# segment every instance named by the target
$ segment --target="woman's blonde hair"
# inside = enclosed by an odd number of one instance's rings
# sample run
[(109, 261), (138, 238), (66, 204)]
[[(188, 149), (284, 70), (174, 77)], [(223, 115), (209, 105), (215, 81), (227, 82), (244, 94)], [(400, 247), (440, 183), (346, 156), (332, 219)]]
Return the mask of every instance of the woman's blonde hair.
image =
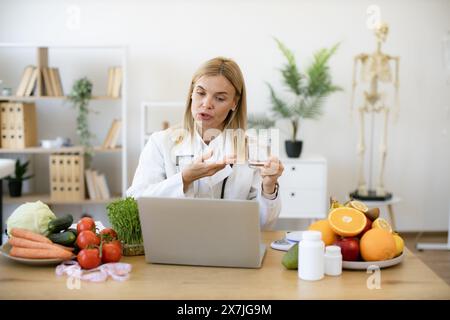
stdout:
[(222, 75), (234, 86), (236, 94), (236, 107), (234, 111), (231, 110), (224, 121), (225, 124), (223, 129), (241, 129), (246, 130), (247, 122), (246, 90), (243, 76), (239, 66), (233, 60), (221, 57), (216, 57), (206, 62), (197, 70), (193, 76), (189, 90), (184, 117), (184, 127), (189, 133), (193, 134), (195, 127), (195, 122), (191, 112), (192, 99), (192, 95), (195, 83), (203, 76), (215, 76)]

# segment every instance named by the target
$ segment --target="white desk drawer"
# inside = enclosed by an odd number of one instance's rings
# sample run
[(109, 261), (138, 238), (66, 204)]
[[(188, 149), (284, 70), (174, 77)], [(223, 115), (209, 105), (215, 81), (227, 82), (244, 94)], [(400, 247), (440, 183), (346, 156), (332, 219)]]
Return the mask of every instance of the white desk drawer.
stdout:
[(326, 188), (326, 165), (324, 164), (311, 163), (303, 164), (297, 164), (287, 163), (284, 170), (283, 175), (279, 178), (280, 184), (288, 188)]
[(326, 214), (326, 195), (324, 189), (312, 189), (290, 188), (280, 187), (280, 193), (282, 204), (282, 209), (280, 215), (281, 218), (325, 218)]

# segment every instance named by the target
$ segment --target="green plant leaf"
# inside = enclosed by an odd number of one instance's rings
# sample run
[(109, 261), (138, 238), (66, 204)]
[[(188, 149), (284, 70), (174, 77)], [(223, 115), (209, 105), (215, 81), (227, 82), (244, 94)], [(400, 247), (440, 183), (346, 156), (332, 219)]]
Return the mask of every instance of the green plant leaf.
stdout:
[(260, 129), (267, 129), (275, 126), (275, 120), (271, 119), (264, 114), (251, 114), (253, 115), (249, 115), (247, 120), (248, 126), (249, 128)]
[(80, 144), (84, 147), (85, 151), (84, 155), (85, 157), (85, 164), (87, 168), (89, 168), (93, 155), (93, 149), (92, 145), (90, 141), (95, 135), (91, 133), (88, 124), (88, 115), (90, 111), (88, 105), (90, 100), (92, 96), (92, 88), (93, 86), (91, 81), (85, 77), (75, 81), (73, 86), (71, 92), (68, 97), (72, 103), (74, 108), (76, 108), (78, 113), (77, 118), (77, 124), (76, 131), (80, 139)]
[(288, 107), (286, 103), (279, 98), (276, 94), (272, 86), (269, 83), (267, 84), (270, 90), (271, 95), (272, 109), (275, 113), (276, 114), (281, 115), (281, 117), (286, 118), (291, 118), (293, 114), (292, 110)]
[(143, 241), (141, 227), (139, 219), (139, 215), (137, 203), (135, 199), (131, 197), (126, 197), (126, 198), (115, 201), (107, 205), (107, 212), (109, 220), (113, 228), (117, 233), (120, 240), (127, 244), (142, 244)]
[(299, 71), (296, 64), (295, 58), (293, 52), (286, 47), (278, 38), (274, 38), (277, 43), (279, 48), (287, 60), (287, 63), (282, 67), (281, 71), (283, 78), (284, 83), (288, 89), (292, 90), (295, 94), (300, 95), (302, 92), (302, 88), (301, 86), (303, 77)]

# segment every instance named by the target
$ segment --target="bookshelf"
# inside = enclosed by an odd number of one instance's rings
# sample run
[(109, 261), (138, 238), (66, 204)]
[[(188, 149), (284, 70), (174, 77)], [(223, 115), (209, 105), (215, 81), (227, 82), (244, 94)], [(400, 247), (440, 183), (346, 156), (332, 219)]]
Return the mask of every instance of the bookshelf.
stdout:
[[(50, 190), (39, 190), (35, 193), (25, 194), (18, 198), (12, 198), (4, 194), (4, 204), (21, 204), (26, 202), (40, 200), (48, 204), (76, 205), (105, 204), (125, 195), (127, 187), (127, 145), (126, 141), (127, 97), (127, 46), (59, 45), (33, 44), (0, 43), (0, 77), (4, 85), (12, 88), (13, 96), (0, 96), (0, 102), (35, 103), (37, 116), (45, 119), (57, 112), (62, 129), (66, 123), (71, 123), (71, 132), (75, 132), (76, 121), (67, 96), (74, 81), (85, 76), (93, 82), (93, 90), (92, 103), (101, 106), (99, 113), (107, 116), (112, 113), (121, 120), (120, 138), (116, 146), (108, 148), (103, 147), (102, 143), (107, 133), (112, 120), (95, 119), (95, 127), (103, 127), (103, 132), (96, 135), (99, 141), (94, 142), (94, 160), (99, 157), (104, 159), (94, 165), (96, 170), (103, 172), (102, 168), (115, 161), (119, 162), (120, 170), (112, 170), (115, 176), (114, 182), (108, 181), (112, 196), (108, 199), (55, 200), (50, 197)], [(37, 145), (18, 149), (13, 149), (0, 147), (0, 158), (30, 157), (32, 161), (45, 157), (41, 163), (48, 162), (52, 154), (63, 153), (76, 153), (83, 154), (86, 150), (81, 146), (54, 148), (44, 148)], [(15, 95), (24, 75), (24, 70), (31, 65), (38, 69), (38, 74), (32, 95), (22, 96)], [(51, 66), (58, 71), (60, 89), (65, 89), (57, 91), (53, 90), (53, 95), (49, 95), (42, 70)], [(116, 90), (114, 95), (110, 94), (110, 66), (120, 67), (121, 75), (121, 83), (119, 96)], [(67, 136), (63, 129), (58, 133), (54, 132), (53, 128), (42, 128), (38, 126), (38, 140), (48, 139), (49, 135), (56, 136)], [(78, 141), (78, 136), (70, 136), (71, 140)], [(114, 57), (108, 61), (105, 57)], [(71, 62), (60, 62), (71, 59)], [(51, 175), (46, 176), (48, 182)]]

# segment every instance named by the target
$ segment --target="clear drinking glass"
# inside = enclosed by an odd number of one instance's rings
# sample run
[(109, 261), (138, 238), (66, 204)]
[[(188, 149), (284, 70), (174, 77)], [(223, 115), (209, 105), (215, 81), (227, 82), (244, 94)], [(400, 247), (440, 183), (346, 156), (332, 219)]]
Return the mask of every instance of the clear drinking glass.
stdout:
[(260, 129), (258, 130), (249, 130), (247, 134), (247, 149), (248, 167), (259, 167), (263, 166), (269, 159), (271, 151), (271, 142), (267, 129)]

